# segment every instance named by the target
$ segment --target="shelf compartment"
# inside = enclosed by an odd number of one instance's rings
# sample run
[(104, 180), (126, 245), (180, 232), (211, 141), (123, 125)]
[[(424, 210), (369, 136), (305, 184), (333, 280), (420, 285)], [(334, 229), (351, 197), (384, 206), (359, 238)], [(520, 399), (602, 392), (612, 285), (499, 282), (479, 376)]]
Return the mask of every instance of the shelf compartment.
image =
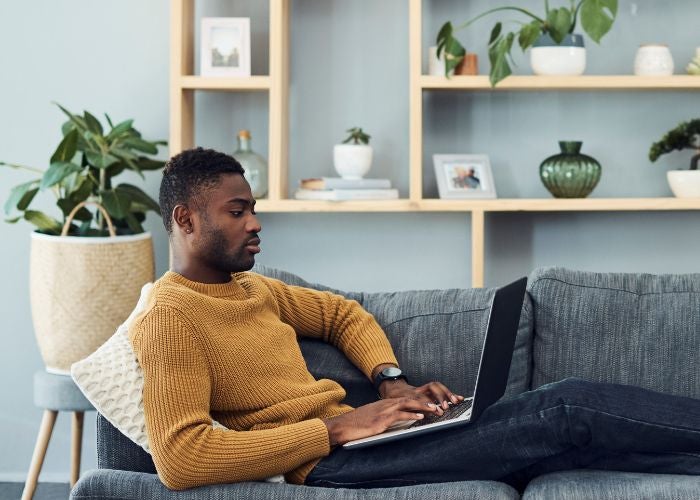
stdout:
[(454, 76), (449, 79), (441, 76), (420, 75), (419, 80), (419, 86), (425, 90), (473, 90), (496, 91), (531, 90), (700, 90), (700, 76), (682, 75), (662, 76), (610, 75), (556, 76), (510, 76), (500, 82), (494, 89), (491, 86), (487, 75), (472, 76)]
[(228, 91), (269, 91), (271, 87), (271, 78), (268, 76), (255, 76), (238, 78), (224, 77), (206, 77), (189, 75), (179, 77), (180, 88), (188, 90), (205, 90)]

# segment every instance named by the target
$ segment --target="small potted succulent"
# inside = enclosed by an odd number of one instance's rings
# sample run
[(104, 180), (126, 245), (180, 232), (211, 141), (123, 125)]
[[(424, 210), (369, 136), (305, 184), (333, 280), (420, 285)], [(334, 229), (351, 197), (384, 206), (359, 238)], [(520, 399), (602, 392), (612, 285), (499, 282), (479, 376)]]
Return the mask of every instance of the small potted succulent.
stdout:
[[(133, 126), (133, 120), (125, 120), (115, 125), (106, 114), (108, 129), (92, 114), (86, 111), (81, 117), (59, 106), (68, 119), (62, 126), (62, 137), (45, 170), (1, 161), (2, 166), (30, 172), (34, 178), (13, 188), (4, 207), (9, 222), (27, 221), (38, 229), (31, 234), (30, 269), (30, 298), (35, 335), (47, 370), (67, 374), (72, 363), (90, 354), (109, 338), (130, 313), (140, 294), (141, 286), (154, 278), (153, 242), (150, 234), (141, 225), (149, 211), (160, 213), (159, 204), (138, 187), (127, 183), (116, 184), (112, 179), (125, 171), (132, 171), (143, 177), (143, 171), (162, 169), (164, 162), (151, 158), (165, 142), (145, 140)], [(58, 217), (30, 208), (36, 196), (51, 192), (56, 199)]]
[(670, 187), (675, 196), (681, 198), (693, 198), (700, 197), (700, 171), (697, 166), (700, 161), (700, 118), (681, 123), (664, 135), (661, 140), (652, 145), (649, 152), (649, 158), (653, 163), (662, 155), (678, 150), (690, 149), (696, 151), (690, 160), (690, 169), (676, 170), (667, 171), (667, 178)]
[(370, 136), (365, 133), (361, 128), (355, 127), (348, 130), (349, 135), (342, 143), (334, 146), (334, 165), (335, 169), (342, 178), (351, 179), (360, 179), (368, 172), (371, 166), (373, 151), (369, 143)]
[(531, 64), (535, 74), (552, 75), (579, 75), (585, 71), (586, 56), (582, 35), (574, 33), (580, 15), (582, 29), (597, 43), (611, 29), (617, 14), (618, 0), (577, 0), (570, 0), (568, 7), (550, 8), (549, 1), (544, 0), (545, 15), (540, 17), (521, 7), (508, 6), (491, 9), (455, 28), (451, 22), (446, 22), (441, 28), (437, 36), (438, 58), (445, 52), (445, 72), (446, 76), (459, 64), (465, 55), (465, 49), (455, 37), (455, 32), (468, 27), (476, 21), (492, 13), (503, 11), (515, 11), (529, 18), (529, 22), (521, 23), (519, 29), (509, 32), (503, 31), (503, 24), (499, 22), (493, 27), (488, 44), (489, 58), (491, 63), (490, 78), (492, 87), (511, 74), (511, 51), (516, 39), (523, 52), (531, 47)]

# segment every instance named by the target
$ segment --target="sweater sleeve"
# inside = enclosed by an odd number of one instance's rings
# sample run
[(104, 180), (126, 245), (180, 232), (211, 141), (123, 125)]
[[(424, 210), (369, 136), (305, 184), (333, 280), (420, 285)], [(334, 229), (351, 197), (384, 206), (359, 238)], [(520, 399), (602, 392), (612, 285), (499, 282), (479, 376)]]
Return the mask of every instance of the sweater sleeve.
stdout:
[(269, 278), (263, 278), (276, 299), (282, 321), (292, 326), (299, 335), (321, 339), (337, 347), (370, 379), (373, 369), (382, 364), (390, 364), (399, 365), (385, 333), (372, 315), (363, 309), (359, 303), (353, 300), (349, 300), (340, 295), (286, 284), (280, 281)]
[(206, 355), (200, 346), (194, 329), (177, 311), (157, 305), (140, 319), (129, 335), (144, 375), (143, 398), (147, 432), (154, 462), (159, 476), (164, 484), (170, 489), (183, 489), (209, 484), (256, 480), (287, 472), (330, 452), (326, 426), (319, 418), (266, 430), (241, 431), (213, 428), (210, 412), (211, 379)]

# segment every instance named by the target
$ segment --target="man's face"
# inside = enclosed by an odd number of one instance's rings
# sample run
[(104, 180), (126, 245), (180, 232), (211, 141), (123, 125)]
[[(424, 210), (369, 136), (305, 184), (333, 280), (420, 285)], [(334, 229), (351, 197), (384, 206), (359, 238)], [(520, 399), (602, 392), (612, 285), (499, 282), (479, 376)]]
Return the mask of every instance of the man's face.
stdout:
[(253, 267), (255, 254), (260, 252), (260, 240), (258, 236), (261, 228), (254, 211), (255, 200), (253, 198), (250, 187), (242, 175), (234, 174), (223, 174), (218, 186), (207, 192), (204, 209), (197, 211), (200, 217), (199, 230), (193, 242), (193, 250), (196, 258), (202, 260), (207, 267), (228, 273), (246, 271)]

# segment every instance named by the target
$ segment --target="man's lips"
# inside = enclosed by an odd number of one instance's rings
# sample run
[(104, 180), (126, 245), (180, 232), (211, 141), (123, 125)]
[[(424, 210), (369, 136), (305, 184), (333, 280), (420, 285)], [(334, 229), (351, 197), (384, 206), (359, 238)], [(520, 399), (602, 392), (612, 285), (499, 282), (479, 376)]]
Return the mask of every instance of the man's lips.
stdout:
[(258, 253), (261, 251), (260, 246), (260, 239), (258, 238), (253, 238), (247, 242), (246, 248), (249, 252), (254, 253)]

